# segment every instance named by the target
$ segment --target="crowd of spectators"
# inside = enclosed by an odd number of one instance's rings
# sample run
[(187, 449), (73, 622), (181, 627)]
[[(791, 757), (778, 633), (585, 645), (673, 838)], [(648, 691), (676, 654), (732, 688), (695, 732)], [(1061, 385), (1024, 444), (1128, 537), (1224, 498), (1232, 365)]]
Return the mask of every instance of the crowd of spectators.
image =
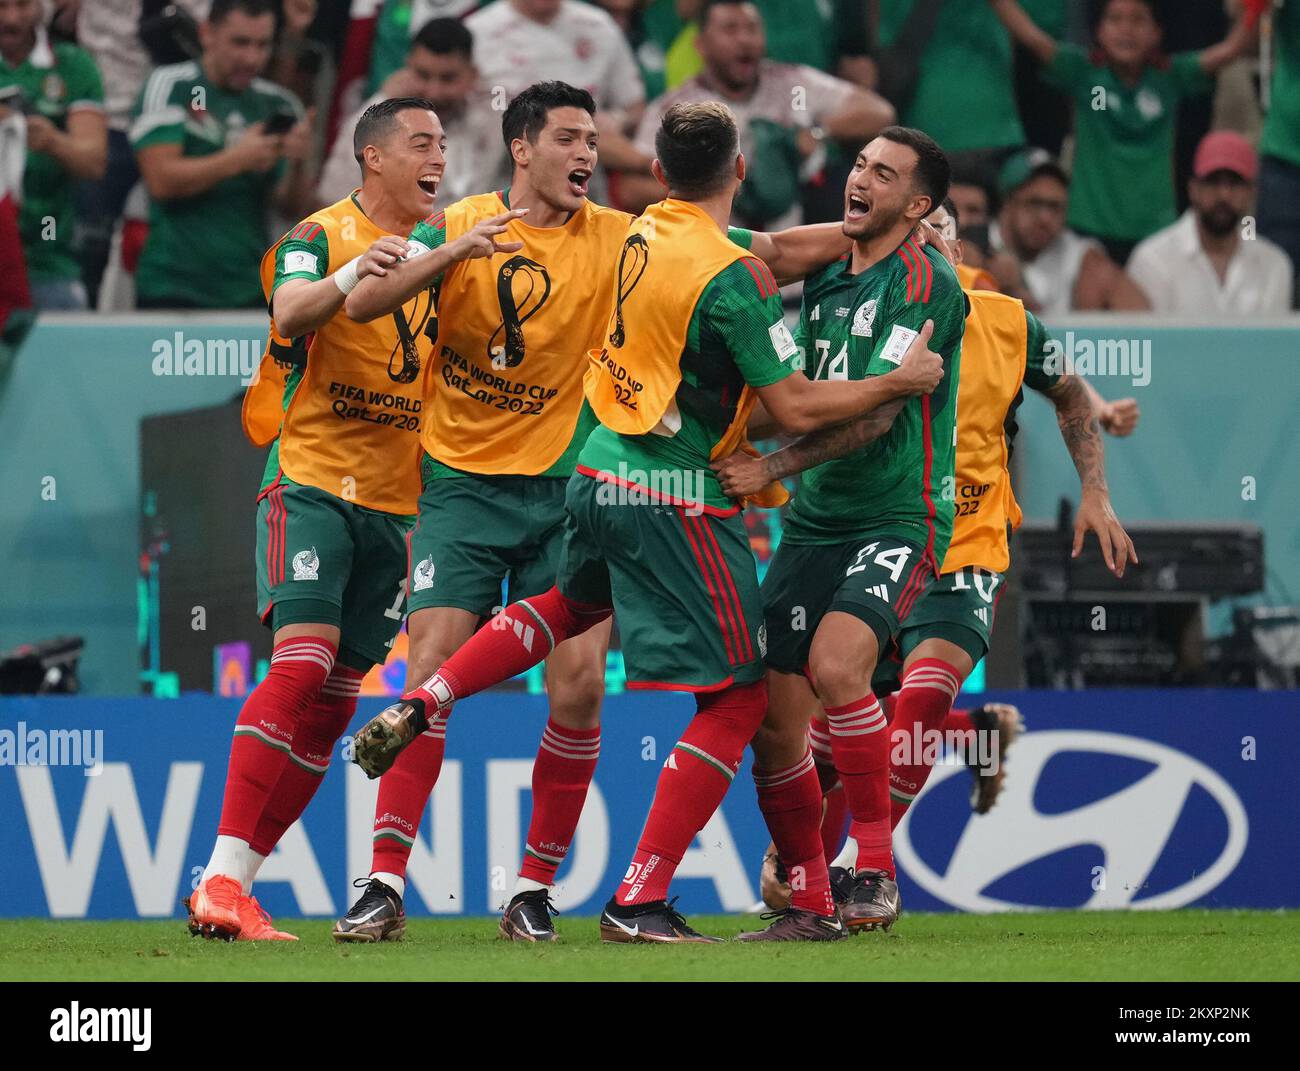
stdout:
[(655, 126), (666, 108), (680, 100), (721, 99), (738, 115), (749, 169), (736, 209), (737, 223), (764, 228), (838, 217), (844, 177), (861, 145), (894, 121), (923, 128), (949, 151), (967, 256), (1001, 287), (1046, 315), (1098, 308), (1237, 317), (1285, 312), (1296, 304), (1294, 264), (1300, 256), (1300, 0), (492, 0), (0, 0), (0, 318), (13, 309), (228, 308), (260, 305), (258, 261), (282, 228), (349, 193), (358, 177), (350, 136), (362, 109), (383, 96), (420, 95), (434, 101), (450, 146), (439, 204), (508, 184), (509, 155), (499, 135), (500, 115), (512, 95), (535, 80), (562, 79), (588, 88), (597, 103), (602, 165), (592, 196), (635, 213), (662, 194), (649, 172)]

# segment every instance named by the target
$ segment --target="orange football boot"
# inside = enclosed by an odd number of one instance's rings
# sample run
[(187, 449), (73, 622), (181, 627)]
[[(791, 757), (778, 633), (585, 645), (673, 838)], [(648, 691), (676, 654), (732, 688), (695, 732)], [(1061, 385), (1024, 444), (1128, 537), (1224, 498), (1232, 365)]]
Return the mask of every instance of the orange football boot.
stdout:
[(298, 941), (295, 935), (275, 929), (269, 914), (253, 896), (241, 896), (238, 903), (238, 912), (241, 925), (238, 941)]
[(243, 895), (240, 883), (233, 878), (223, 875), (215, 875), (209, 879), (200, 883), (186, 903), (189, 910), (189, 927), (191, 934), (209, 939), (236, 940), (240, 935), (242, 926), (239, 902)]

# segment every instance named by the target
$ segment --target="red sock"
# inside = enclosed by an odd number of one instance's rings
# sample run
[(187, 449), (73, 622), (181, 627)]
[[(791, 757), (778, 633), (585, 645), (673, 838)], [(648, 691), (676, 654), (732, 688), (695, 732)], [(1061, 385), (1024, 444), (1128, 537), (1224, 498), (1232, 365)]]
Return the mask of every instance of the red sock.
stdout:
[(952, 731), (971, 732), (975, 731), (975, 727), (971, 717), (971, 709), (963, 708), (952, 708), (943, 722), (941, 727), (944, 732)]
[(429, 729), (414, 739), (399, 756), (392, 768), (380, 778), (375, 814), (371, 873), (389, 873), (404, 877), (409, 856), (429, 798), (436, 784), (444, 758), (446, 726), (445, 712), (432, 721)]
[(657, 783), (655, 796), (634, 857), (616, 894), (617, 903), (627, 905), (665, 899), (672, 875), (696, 835), (706, 825), (721, 802), (741, 762), (744, 750), (761, 724), (766, 711), (766, 681), (759, 681), (697, 696), (697, 713), (666, 760)]
[(600, 728), (584, 729), (566, 728), (549, 719), (532, 769), (532, 812), (523, 861), (519, 873), (521, 877), (549, 885), (554, 883), (557, 869), (567, 856), (597, 762), (600, 748)]
[(821, 830), (824, 858), (828, 865), (838, 854), (844, 839), (847, 816), (847, 801), (838, 773), (835, 769), (829, 732), (826, 723), (813, 719), (809, 728), (809, 740), (824, 802)]
[(894, 877), (889, 823), (890, 807), (888, 772), (889, 737), (884, 713), (874, 696), (869, 691), (861, 700), (843, 706), (826, 708), (835, 764), (844, 788), (851, 816), (850, 833), (858, 842), (857, 869), (884, 870), (890, 877)]
[(334, 745), (345, 731), (355, 713), (363, 672), (337, 663), (314, 701), (300, 717), (295, 731), (291, 753), (268, 800), (250, 845), (253, 851), (264, 856), (269, 855), (286, 831), (299, 819), (321, 783), (330, 763)]
[(284, 640), (274, 647), (268, 673), (249, 695), (238, 717), (233, 737), (218, 834), (251, 842), (272, 791), (284, 767), (293, 743), (295, 727), (302, 712), (312, 703), (333, 667), (336, 647), (317, 637), (302, 636)]
[(937, 747), (927, 738), (939, 730), (948, 714), (961, 682), (958, 672), (952, 665), (939, 658), (919, 659), (904, 670), (891, 729), (891, 748), (889, 774), (891, 802), (891, 829), (897, 825), (928, 779)]
[(554, 587), (542, 595), (510, 604), (478, 631), (444, 663), (437, 672), (420, 686), (404, 694), (403, 699), (418, 698), (424, 702), (431, 721), (433, 712), (521, 673), (545, 659), (561, 641), (584, 632), (612, 615), (612, 607), (581, 603), (569, 599)]
[(793, 906), (810, 910), (827, 917), (834, 913), (827, 866), (821, 841), (822, 793), (812, 754), (810, 749), (799, 762), (785, 769), (768, 772), (755, 769), (753, 773), (760, 808), (789, 878)]

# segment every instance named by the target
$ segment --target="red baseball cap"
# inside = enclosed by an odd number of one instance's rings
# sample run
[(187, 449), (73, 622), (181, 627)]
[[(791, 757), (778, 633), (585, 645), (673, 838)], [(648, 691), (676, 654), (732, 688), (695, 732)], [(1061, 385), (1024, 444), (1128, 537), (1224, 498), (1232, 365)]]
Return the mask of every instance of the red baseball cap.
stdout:
[(1244, 136), (1232, 130), (1219, 130), (1207, 134), (1199, 144), (1194, 158), (1193, 171), (1196, 178), (1204, 179), (1215, 172), (1225, 170), (1236, 174), (1249, 181), (1255, 181), (1258, 171), (1258, 159), (1255, 149)]

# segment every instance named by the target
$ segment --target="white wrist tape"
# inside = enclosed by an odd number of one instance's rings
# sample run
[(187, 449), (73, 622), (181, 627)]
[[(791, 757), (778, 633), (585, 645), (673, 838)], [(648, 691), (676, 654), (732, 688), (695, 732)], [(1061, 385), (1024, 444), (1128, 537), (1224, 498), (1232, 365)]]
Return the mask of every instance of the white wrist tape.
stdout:
[(361, 257), (357, 256), (339, 268), (332, 277), (336, 285), (343, 294), (347, 296), (359, 283), (358, 266)]

